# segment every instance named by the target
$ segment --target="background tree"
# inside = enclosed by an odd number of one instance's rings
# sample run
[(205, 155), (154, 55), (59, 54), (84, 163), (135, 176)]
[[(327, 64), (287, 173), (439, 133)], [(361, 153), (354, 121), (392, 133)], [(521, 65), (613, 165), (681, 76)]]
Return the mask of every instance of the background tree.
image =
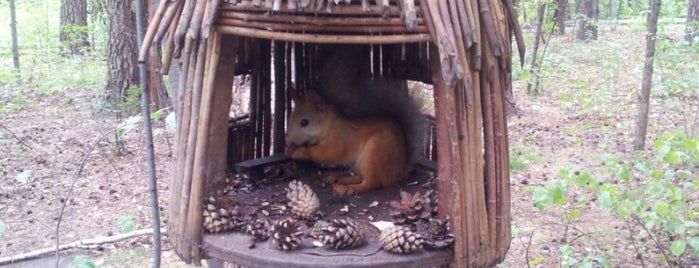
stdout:
[(658, 18), (661, 4), (661, 0), (651, 0), (650, 12), (648, 13), (647, 20), (646, 49), (643, 75), (641, 93), (637, 96), (639, 97), (638, 112), (636, 120), (636, 135), (634, 141), (634, 150), (638, 151), (645, 149), (645, 141), (647, 128), (649, 105), (650, 92), (652, 84), (653, 65), (655, 56), (655, 50)]
[(688, 7), (686, 26), (685, 33), (685, 38), (690, 44), (690, 45), (694, 43), (696, 37), (699, 36), (699, 0), (689, 0)]
[(548, 2), (544, 1), (539, 3), (537, 10), (537, 24), (536, 28), (534, 44), (532, 52), (532, 56), (530, 64), (530, 70), (532, 74), (532, 79), (529, 79), (527, 83), (527, 94), (531, 94), (538, 95), (539, 91), (540, 71), (538, 53), (541, 42), (543, 42), (544, 30), (544, 24), (546, 11)]
[(125, 100), (129, 89), (138, 85), (139, 78), (138, 73), (137, 57), (138, 51), (136, 30), (135, 17), (130, 0), (107, 0), (107, 9), (109, 16), (109, 34), (107, 46), (108, 79), (106, 87), (108, 100), (115, 106)]
[(577, 28), (576, 37), (579, 40), (597, 40), (597, 23), (599, 16), (599, 0), (580, 0), (578, 6), (578, 12), (582, 15), (580, 20), (578, 20), (578, 24)]
[(568, 5), (569, 0), (557, 0), (557, 6), (555, 11), (554, 12), (553, 18), (555, 23), (558, 28), (558, 32), (561, 36), (565, 34), (565, 22), (567, 13)]
[(11, 20), (10, 27), (11, 27), (12, 43), (13, 65), (17, 72), (19, 77), (20, 70), (19, 51), (18, 47), (17, 32), (16, 11), (15, 6), (15, 0), (9, 0), (9, 4)]
[(89, 47), (87, 21), (87, 4), (86, 0), (61, 0), (60, 21), (60, 31), (59, 40), (68, 47), (72, 55), (82, 54), (82, 50)]

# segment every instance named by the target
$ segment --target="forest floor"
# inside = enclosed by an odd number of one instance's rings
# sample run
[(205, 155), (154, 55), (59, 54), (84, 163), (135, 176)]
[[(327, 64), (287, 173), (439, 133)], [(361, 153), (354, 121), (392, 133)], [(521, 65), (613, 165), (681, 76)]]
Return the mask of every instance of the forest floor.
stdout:
[[(604, 155), (632, 155), (636, 92), (640, 86), (644, 39), (642, 28), (628, 30), (601, 29), (599, 40), (586, 43), (573, 41), (567, 36), (553, 38), (544, 64), (549, 66), (539, 96), (527, 96), (525, 83), (517, 79), (513, 85), (519, 111), (511, 114), (508, 121), (512, 164), (511, 183), (513, 238), (507, 257), (500, 267), (557, 267), (573, 258), (581, 261), (586, 257), (604, 256), (616, 267), (655, 267), (668, 265), (660, 261), (658, 249), (644, 244), (638, 246), (630, 242), (629, 234), (637, 234), (634, 240), (647, 242), (651, 238), (638, 227), (629, 226), (627, 221), (604, 212), (594, 200), (563, 205), (540, 212), (534, 205), (532, 189), (558, 177), (561, 169), (584, 171), (605, 177)], [(28, 88), (21, 90), (1, 90), (0, 137), (0, 221), (4, 222), (5, 230), (0, 233), (0, 258), (54, 246), (58, 235), (62, 244), (84, 239), (110, 236), (137, 229), (149, 228), (151, 223), (146, 160), (142, 127), (126, 133), (115, 133), (115, 127), (123, 123), (100, 112), (94, 89), (67, 88), (49, 92)], [(696, 135), (699, 129), (699, 97), (695, 90), (692, 94), (666, 95), (655, 92), (651, 102), (647, 151), (653, 151), (653, 141), (666, 132), (677, 130)], [(81, 255), (99, 267), (149, 267), (152, 242), (150, 236), (142, 236), (88, 250), (71, 250), (62, 254)], [(164, 120), (156, 120), (155, 148), (161, 211), (165, 211), (172, 164), (172, 133), (167, 131)], [(163, 247), (163, 267), (186, 267), (172, 251), (165, 236)], [(656, 82), (661, 80), (665, 72), (676, 72), (666, 65), (657, 70)], [(572, 210), (581, 210), (582, 214), (571, 221), (564, 216)], [(585, 194), (572, 189), (568, 193), (570, 200)], [(689, 205), (697, 207), (697, 199), (694, 193)], [(679, 41), (678, 35), (668, 35), (670, 42)], [(569, 246), (573, 252), (564, 256), (565, 246)], [(699, 265), (698, 260), (689, 258), (688, 264)]]

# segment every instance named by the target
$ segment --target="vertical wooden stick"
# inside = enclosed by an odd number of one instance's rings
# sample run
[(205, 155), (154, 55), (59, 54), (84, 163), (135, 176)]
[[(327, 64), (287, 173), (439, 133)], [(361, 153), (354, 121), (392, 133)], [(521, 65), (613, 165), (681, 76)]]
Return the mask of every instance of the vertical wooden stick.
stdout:
[(164, 12), (166, 5), (168, 1), (161, 1), (158, 6), (150, 22), (139, 51), (139, 55), (138, 60), (140, 62), (145, 62), (147, 58), (149, 51), (150, 46), (157, 29), (161, 21), (163, 12)]

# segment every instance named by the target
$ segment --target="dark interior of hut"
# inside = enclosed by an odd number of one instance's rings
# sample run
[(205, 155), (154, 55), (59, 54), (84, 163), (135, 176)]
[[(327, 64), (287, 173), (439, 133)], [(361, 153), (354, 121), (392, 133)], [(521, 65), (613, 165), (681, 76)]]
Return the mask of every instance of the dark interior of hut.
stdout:
[[(292, 110), (292, 95), (297, 92), (304, 92), (308, 90), (318, 90), (322, 80), (334, 80), (326, 76), (345, 76), (355, 74), (359, 68), (363, 72), (368, 72), (372, 79), (396, 79), (420, 83), (405, 83), (411, 86), (410, 91), (422, 91), (421, 98), (431, 98), (432, 73), (428, 61), (430, 45), (426, 43), (419, 43), (376, 45), (345, 45), (280, 42), (265, 40), (251, 39), (248, 45), (257, 47), (246, 54), (237, 65), (233, 96), (233, 105), (231, 115), (229, 122), (227, 161), (229, 169), (234, 169), (236, 163), (247, 160), (257, 159), (283, 153), (285, 144), (286, 121)], [(427, 160), (436, 161), (436, 144), (433, 107), (422, 107), (429, 126), (425, 128), (423, 157)], [(331, 54), (349, 50), (356, 50), (360, 47), (364, 59), (361, 66), (350, 68), (345, 64), (328, 64), (326, 60)], [(432, 105), (430, 99), (424, 105)]]

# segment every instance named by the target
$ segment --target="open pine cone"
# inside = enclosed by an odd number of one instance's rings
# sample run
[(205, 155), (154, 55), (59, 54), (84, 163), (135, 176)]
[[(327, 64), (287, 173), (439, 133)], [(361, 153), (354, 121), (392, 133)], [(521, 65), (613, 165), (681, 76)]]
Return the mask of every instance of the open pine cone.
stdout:
[(449, 223), (448, 225), (449, 218), (447, 217), (443, 220), (436, 219), (432, 219), (425, 225), (425, 230), (421, 231), (424, 236), (423, 247), (429, 250), (438, 250), (448, 248), (452, 246), (455, 240), (454, 234), (450, 232)]
[(297, 180), (290, 181), (287, 191), (288, 206), (293, 214), (299, 219), (308, 220), (312, 220), (316, 218), (318, 214), (318, 210), (320, 206), (320, 202), (315, 193), (309, 186)]
[(209, 232), (215, 233), (237, 229), (243, 226), (243, 222), (240, 218), (237, 204), (227, 196), (211, 196), (205, 200), (203, 212), (203, 229)]
[(294, 219), (291, 218), (287, 219), (281, 220), (272, 226), (271, 232), (271, 236), (273, 240), (277, 246), (277, 248), (285, 251), (292, 250), (298, 248), (302, 241), (304, 233), (300, 229), (299, 223)]
[(392, 201), (388, 203), (394, 210), (390, 213), (393, 218), (395, 223), (401, 225), (410, 225), (421, 220), (429, 220), (431, 213), (431, 200), (428, 196), (424, 196), (417, 192), (412, 195), (402, 190), (400, 193), (401, 200), (397, 201)]
[(383, 230), (380, 235), (379, 239), (382, 249), (392, 253), (403, 254), (408, 254), (422, 250), (423, 239), (421, 235), (412, 231), (409, 227), (401, 226), (394, 226)]
[(255, 217), (252, 218), (246, 223), (245, 230), (246, 233), (252, 236), (255, 241), (266, 241), (269, 237), (270, 222), (268, 220)]
[(362, 244), (364, 240), (364, 235), (358, 223), (348, 218), (346, 219), (335, 219), (330, 222), (318, 221), (314, 227), (312, 233), (314, 235), (324, 244), (336, 249), (347, 249), (356, 247)]

